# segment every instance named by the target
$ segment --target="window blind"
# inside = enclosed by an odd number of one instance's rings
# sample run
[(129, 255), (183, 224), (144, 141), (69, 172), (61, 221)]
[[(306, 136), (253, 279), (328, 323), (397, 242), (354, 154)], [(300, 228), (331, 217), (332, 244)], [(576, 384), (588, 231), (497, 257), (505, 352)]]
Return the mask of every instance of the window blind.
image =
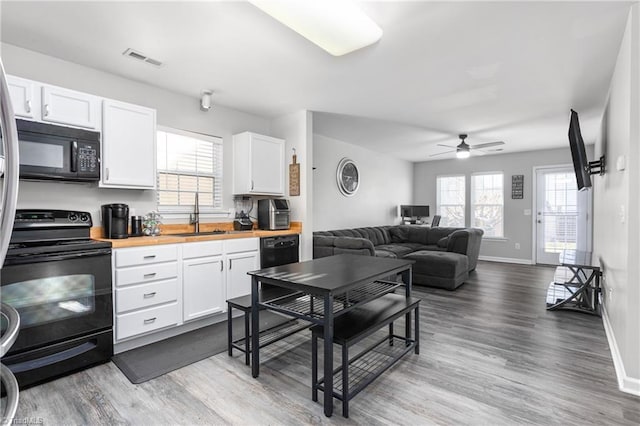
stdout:
[(222, 208), (222, 173), (223, 145), (222, 138), (174, 130), (163, 130), (157, 132), (157, 197), (158, 209), (164, 211), (191, 211), (194, 205), (196, 191), (199, 195), (199, 205), (202, 210), (212, 211)]

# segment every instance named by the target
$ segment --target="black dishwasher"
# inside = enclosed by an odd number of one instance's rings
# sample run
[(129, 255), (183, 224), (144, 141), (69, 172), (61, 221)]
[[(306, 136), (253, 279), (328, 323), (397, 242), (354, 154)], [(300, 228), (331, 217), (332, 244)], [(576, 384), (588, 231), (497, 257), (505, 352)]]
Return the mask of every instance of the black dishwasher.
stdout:
[(264, 268), (283, 265), (291, 263), (295, 263), (299, 261), (299, 235), (283, 235), (285, 236), (264, 237), (260, 239), (261, 268)]

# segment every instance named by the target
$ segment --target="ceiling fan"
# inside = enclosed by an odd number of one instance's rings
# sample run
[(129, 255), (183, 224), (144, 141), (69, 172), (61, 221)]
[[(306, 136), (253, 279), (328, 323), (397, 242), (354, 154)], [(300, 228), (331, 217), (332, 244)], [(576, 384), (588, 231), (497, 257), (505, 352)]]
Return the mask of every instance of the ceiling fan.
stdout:
[(504, 144), (506, 142), (500, 141), (492, 142), (480, 144), (472, 145), (466, 144), (465, 139), (469, 136), (466, 134), (460, 134), (459, 136), (461, 143), (456, 146), (453, 146), (441, 144), (436, 145), (455, 149), (451, 151), (447, 151), (430, 155), (430, 157), (456, 152), (456, 158), (468, 158), (470, 155), (470, 151), (482, 150), (483, 149)]

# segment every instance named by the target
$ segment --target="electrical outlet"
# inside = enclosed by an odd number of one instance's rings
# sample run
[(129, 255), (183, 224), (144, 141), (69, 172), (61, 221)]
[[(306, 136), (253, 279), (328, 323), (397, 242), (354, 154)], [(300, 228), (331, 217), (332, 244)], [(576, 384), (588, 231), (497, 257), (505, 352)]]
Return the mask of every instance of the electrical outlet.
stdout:
[(515, 243), (515, 248), (516, 250), (520, 250), (520, 243)]

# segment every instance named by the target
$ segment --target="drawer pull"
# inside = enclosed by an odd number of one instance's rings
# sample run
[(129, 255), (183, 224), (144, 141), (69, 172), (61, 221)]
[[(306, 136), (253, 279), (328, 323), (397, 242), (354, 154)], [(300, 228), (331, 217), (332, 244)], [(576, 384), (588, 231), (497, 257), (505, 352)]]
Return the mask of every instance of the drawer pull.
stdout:
[(153, 259), (157, 256), (155, 255), (148, 255), (144, 256), (144, 259)]
[(151, 278), (157, 275), (156, 274), (155, 272), (153, 273), (144, 274), (144, 276), (142, 276), (146, 279), (147, 278)]
[(156, 318), (157, 317), (153, 317), (153, 318), (146, 319), (144, 320), (144, 324), (150, 324), (154, 322), (155, 322)]
[(143, 298), (150, 298), (155, 296), (156, 294), (156, 292), (150, 292), (152, 293), (147, 293), (143, 295)]

